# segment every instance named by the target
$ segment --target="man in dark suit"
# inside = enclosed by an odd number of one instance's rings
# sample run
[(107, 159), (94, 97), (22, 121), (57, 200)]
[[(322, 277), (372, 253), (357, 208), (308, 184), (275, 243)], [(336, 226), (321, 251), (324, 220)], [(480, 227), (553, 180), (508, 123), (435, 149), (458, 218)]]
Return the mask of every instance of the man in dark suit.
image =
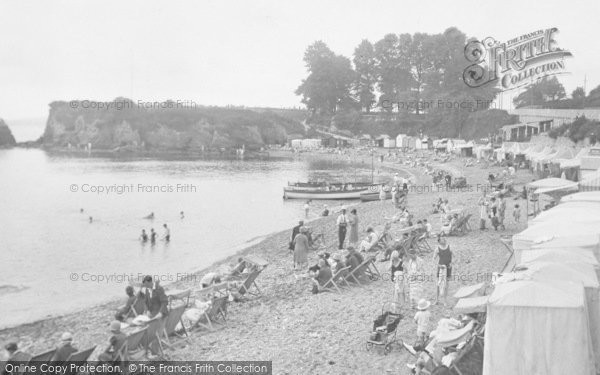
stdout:
[(300, 231), (300, 229), (304, 224), (305, 223), (301, 220), (297, 226), (293, 227), (293, 229), (291, 237), (289, 244), (289, 249), (290, 251), (294, 251), (294, 240), (297, 234), (298, 235)]
[(56, 350), (53, 356), (50, 361), (55, 362), (63, 363), (67, 361), (71, 354), (77, 352), (77, 348), (72, 345), (73, 338), (70, 332), (64, 332), (61, 337), (61, 344)]
[(165, 317), (168, 313), (168, 298), (163, 288), (156, 282), (154, 282), (152, 276), (148, 275), (142, 280), (143, 293), (146, 306), (150, 318), (158, 318)]

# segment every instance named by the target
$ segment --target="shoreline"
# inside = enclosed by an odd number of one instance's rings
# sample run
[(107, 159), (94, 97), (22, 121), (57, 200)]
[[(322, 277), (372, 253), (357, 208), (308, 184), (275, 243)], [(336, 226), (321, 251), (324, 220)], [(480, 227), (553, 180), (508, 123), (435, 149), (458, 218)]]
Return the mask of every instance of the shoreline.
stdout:
[[(168, 353), (175, 360), (235, 360), (241, 358), (261, 360), (273, 360), (273, 374), (301, 374), (310, 373), (329, 374), (352, 373), (377, 374), (388, 372), (408, 374), (405, 363), (413, 361), (408, 353), (400, 348), (395, 348), (390, 356), (365, 351), (364, 345), (374, 314), (381, 311), (381, 305), (390, 298), (393, 288), (392, 282), (381, 280), (337, 293), (310, 294), (310, 281), (291, 270), (291, 256), (287, 248), (291, 228), (267, 236), (258, 242), (195, 273), (198, 275), (236, 260), (240, 256), (252, 254), (263, 258), (270, 263), (257, 280), (263, 296), (228, 305), (228, 325), (213, 332), (204, 331), (192, 333), (189, 344)], [(69, 331), (74, 333), (79, 348), (97, 345), (103, 347), (109, 336), (108, 327), (115, 309), (120, 304), (116, 301), (54, 318), (0, 330), (0, 341), (15, 339), (23, 346), (31, 345), (31, 352), (39, 353), (55, 346), (62, 332)], [(456, 257), (455, 274), (464, 278), (449, 283), (449, 296), (459, 287), (474, 284), (473, 278), (485, 277), (500, 269), (508, 257), (508, 253), (500, 241), (500, 235), (510, 235), (523, 229), (524, 224), (508, 225), (505, 232), (479, 231), (472, 218), (473, 231), (463, 237), (448, 237)], [(476, 192), (410, 193), (408, 201), (408, 209), (415, 214), (415, 219), (428, 218), (437, 232), (439, 223), (439, 215), (430, 213), (431, 203), (439, 196), (449, 199), (453, 207), (462, 206), (477, 217), (475, 203), (480, 195)], [(362, 238), (368, 225), (379, 227), (396, 212), (389, 200), (361, 203), (358, 207), (360, 222), (359, 238)], [(328, 249), (336, 248), (335, 215), (317, 217), (310, 225), (326, 235), (325, 241)], [(430, 185), (429, 176), (422, 173), (423, 167), (411, 168), (399, 163), (377, 163), (380, 168), (401, 169), (414, 173), (418, 178), (417, 183)], [(411, 312), (407, 311), (398, 328), (398, 336), (413, 341), (414, 330)], [(499, 171), (498, 167), (484, 169), (477, 167), (464, 168), (469, 183), (484, 181), (489, 171)], [(449, 297), (448, 307), (436, 305), (431, 309), (435, 319), (450, 313), (453, 297)], [(189, 288), (199, 289), (199, 285), (188, 282), (176, 282), (171, 287), (180, 289)], [(427, 298), (432, 299), (433, 282), (426, 281)], [(463, 158), (445, 164), (460, 168)], [(376, 263), (382, 273), (386, 271), (387, 263)], [(309, 264), (316, 260), (315, 252), (309, 252)], [(426, 257), (428, 271), (432, 262), (431, 256)], [(520, 171), (523, 181), (531, 176)]]
[[(234, 252), (206, 266), (201, 266), (197, 268), (192, 268), (189, 273), (193, 280), (197, 280), (197, 288), (202, 275), (211, 271), (222, 268), (227, 265), (237, 263), (237, 258), (249, 255), (253, 247), (258, 247), (261, 243), (269, 238), (282, 235), (291, 231), (291, 227), (288, 229), (271, 231), (265, 234), (255, 236), (236, 245), (232, 246)], [(102, 309), (112, 311), (116, 310), (123, 302), (123, 298), (116, 296), (101, 302), (91, 304), (71, 312), (54, 314), (27, 322), (4, 326), (0, 326), (0, 337), (9, 331), (32, 326), (38, 324), (42, 325), (48, 321), (78, 315), (88, 310), (95, 309)], [(360, 200), (349, 200), (331, 201), (327, 200), (322, 204), (328, 204), (331, 211), (329, 218), (336, 213), (342, 205), (349, 207), (356, 207), (362, 205)], [(275, 158), (293, 159), (294, 153), (283, 151), (279, 151)], [(171, 287), (177, 290), (177, 285), (181, 285), (182, 281), (174, 281), (160, 284), (167, 290)], [(302, 153), (303, 157), (312, 157), (318, 159), (322, 158), (326, 154), (322, 153)], [(307, 223), (311, 223), (329, 217), (323, 217), (310, 213), (315, 216), (303, 220)], [(406, 169), (402, 168), (397, 168), (409, 174), (414, 175)], [(42, 147), (40, 150), (45, 151)]]

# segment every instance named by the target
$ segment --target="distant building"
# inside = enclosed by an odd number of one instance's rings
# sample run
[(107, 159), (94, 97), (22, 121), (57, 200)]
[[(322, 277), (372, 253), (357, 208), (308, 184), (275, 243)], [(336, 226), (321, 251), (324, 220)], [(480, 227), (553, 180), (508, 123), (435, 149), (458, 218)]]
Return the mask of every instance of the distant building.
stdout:
[(430, 138), (426, 138), (428, 137), (420, 139), (415, 139), (415, 149), (421, 150), (426, 149), (432, 149), (433, 147), (433, 140)]
[(295, 149), (316, 149), (321, 147), (322, 145), (322, 140), (320, 139), (295, 139), (290, 141), (290, 146)]
[(372, 137), (368, 134), (362, 134), (359, 138), (358, 140), (360, 145), (363, 146), (368, 146), (372, 145), (373, 139), (372, 141)]
[(375, 142), (378, 147), (386, 147), (384, 146), (384, 142), (387, 138), (389, 140), (391, 137), (389, 135), (383, 134), (379, 136), (375, 139)]

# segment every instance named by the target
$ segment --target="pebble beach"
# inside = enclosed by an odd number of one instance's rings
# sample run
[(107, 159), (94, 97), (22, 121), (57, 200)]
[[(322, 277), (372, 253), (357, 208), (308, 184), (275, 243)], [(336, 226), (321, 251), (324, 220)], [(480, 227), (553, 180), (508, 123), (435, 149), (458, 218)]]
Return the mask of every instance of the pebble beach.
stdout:
[[(287, 247), (292, 228), (266, 237), (260, 242), (198, 273), (198, 278), (169, 285), (167, 289), (200, 289), (199, 281), (203, 274), (235, 262), (239, 256), (252, 255), (263, 258), (270, 263), (256, 281), (263, 295), (228, 305), (227, 324), (213, 331), (197, 330), (174, 350), (166, 350), (170, 360), (273, 360), (273, 374), (410, 374), (406, 364), (415, 360), (400, 344), (400, 338), (411, 343), (415, 340), (416, 326), (412, 319), (415, 311), (404, 305), (404, 317), (397, 328), (398, 343), (387, 356), (377, 349), (367, 351), (365, 346), (373, 321), (385, 302), (391, 300), (394, 286), (387, 277), (367, 284), (344, 289), (341, 293), (327, 292), (314, 295), (310, 292), (312, 282), (300, 272), (293, 272), (291, 254)], [(517, 194), (507, 197), (506, 229), (502, 231), (479, 231), (479, 216), (477, 202), (482, 193), (479, 187), (486, 185), (488, 174), (502, 172), (500, 167), (463, 166), (466, 159), (457, 158), (445, 163), (431, 166), (450, 171), (460, 171), (467, 179), (468, 188), (460, 191), (431, 191), (427, 189), (409, 194), (407, 207), (416, 220), (428, 219), (436, 233), (440, 228), (440, 214), (432, 214), (431, 205), (440, 197), (448, 200), (452, 208), (463, 208), (472, 215), (470, 222), (472, 230), (460, 237), (448, 236), (448, 242), (454, 254), (453, 278), (449, 284), (447, 305), (440, 304), (431, 306), (434, 322), (451, 312), (456, 299), (451, 297), (459, 287), (491, 281), (492, 272), (500, 272), (510, 255), (500, 238), (522, 231), (526, 225), (526, 215), (523, 210), (521, 224), (516, 224), (512, 219), (513, 205), (518, 202), (524, 211), (524, 199), (514, 200)], [(92, 360), (106, 347), (109, 335), (108, 328), (116, 309), (123, 301), (117, 300), (93, 308), (0, 331), (0, 342), (16, 340), (31, 353), (39, 353), (55, 347), (64, 331), (72, 332), (79, 348), (98, 345)], [(359, 238), (364, 237), (367, 226), (381, 227), (398, 211), (389, 200), (357, 204), (360, 227)], [(337, 248), (336, 212), (329, 216), (310, 221), (314, 233), (325, 233), (325, 251), (332, 251)], [(392, 174), (395, 169), (400, 169), (413, 175), (417, 186), (429, 186), (432, 178), (424, 174), (424, 167), (411, 168), (394, 162), (377, 163), (379, 168)], [(424, 279), (426, 296), (432, 302), (435, 298), (435, 263), (432, 253), (423, 259), (432, 277)], [(515, 190), (519, 191), (524, 183), (532, 180), (529, 171), (521, 170), (513, 177)], [(389, 272), (389, 262), (376, 262), (380, 273)], [(309, 264), (315, 264), (318, 256), (313, 251), (309, 255)], [(399, 225), (393, 224), (391, 232), (396, 238)], [(433, 248), (436, 240), (432, 238), (428, 241)]]

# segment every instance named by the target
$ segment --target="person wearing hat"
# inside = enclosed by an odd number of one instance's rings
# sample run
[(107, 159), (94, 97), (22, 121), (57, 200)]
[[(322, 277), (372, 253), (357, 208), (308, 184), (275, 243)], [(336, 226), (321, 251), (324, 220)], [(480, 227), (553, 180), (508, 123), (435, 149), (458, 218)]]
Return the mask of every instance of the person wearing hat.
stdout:
[(109, 339), (109, 346), (105, 350), (105, 351), (98, 356), (98, 360), (104, 362), (109, 362), (113, 363), (117, 361), (122, 361), (126, 358), (119, 358), (119, 351), (127, 341), (127, 335), (121, 332), (121, 322), (115, 319), (110, 325), (110, 331), (112, 335)]
[[(27, 363), (32, 357), (31, 355), (22, 350), (19, 350), (17, 342), (11, 341), (5, 345), (4, 349), (6, 350), (7, 354), (6, 364), (11, 364), (17, 366), (23, 363)], [(9, 373), (4, 366), (1, 373), (4, 375), (9, 375)]]
[(66, 332), (61, 335), (61, 345), (57, 347), (55, 352), (50, 361), (53, 362), (57, 362), (62, 363), (66, 362), (70, 355), (78, 351), (77, 348), (72, 345), (73, 337), (70, 332)]
[(294, 251), (293, 256), (294, 270), (300, 269), (308, 263), (308, 252), (310, 247), (308, 238), (306, 234), (307, 232), (307, 228), (303, 226), (300, 229), (300, 233), (295, 237), (294, 242)]
[[(346, 267), (346, 265), (340, 253), (334, 253), (332, 257), (332, 259), (334, 262), (334, 264), (332, 268), (332, 273), (335, 274)], [(345, 276), (347, 272), (343, 272), (338, 276), (341, 277), (345, 277)]]
[(346, 207), (342, 206), (340, 215), (338, 217), (336, 223), (338, 227), (338, 237), (339, 241), (338, 245), (338, 249), (343, 249), (345, 239), (347, 230), (348, 222), (348, 218), (346, 214)]
[(443, 235), (438, 235), (438, 245), (434, 253), (434, 259), (438, 257), (438, 263), (436, 276), (440, 274), (441, 269), (445, 268), (446, 272), (446, 286), (442, 296), (441, 294), (440, 296), (439, 283), (436, 289), (436, 299), (435, 303), (437, 304), (440, 297), (444, 298), (444, 303), (445, 303), (448, 286), (447, 286), (451, 276), (452, 272), (452, 253), (449, 245), (446, 239)]
[(325, 204), (324, 207), (323, 212), (322, 210), (321, 216), (324, 217), (329, 216), (329, 209), (327, 204)]
[(431, 321), (431, 312), (428, 310), (431, 304), (430, 302), (425, 299), (420, 299), (417, 305), (417, 312), (414, 317), (414, 321), (416, 322), (417, 326), (417, 340), (423, 343), (425, 342), (429, 332)]
[(290, 251), (294, 251), (294, 240), (296, 236), (300, 233), (300, 228), (304, 225), (304, 221), (302, 220), (301, 219), (298, 223), (298, 225), (293, 228), (292, 233), (289, 244), (289, 249)]

